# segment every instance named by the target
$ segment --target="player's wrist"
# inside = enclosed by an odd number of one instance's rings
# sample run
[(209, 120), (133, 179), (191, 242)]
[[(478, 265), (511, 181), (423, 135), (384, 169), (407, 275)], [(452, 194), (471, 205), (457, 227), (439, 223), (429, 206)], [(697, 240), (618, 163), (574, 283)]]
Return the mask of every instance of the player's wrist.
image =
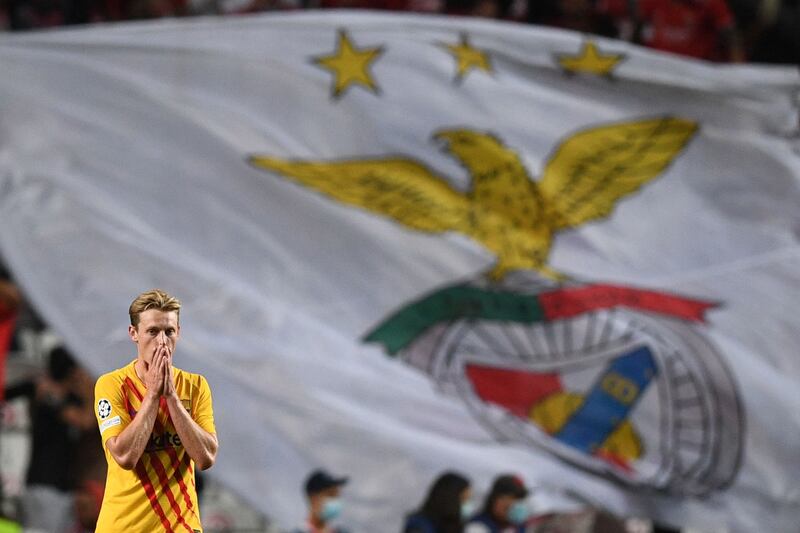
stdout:
[(167, 400), (169, 402), (173, 402), (180, 403), (179, 399), (180, 400), (176, 390), (172, 390), (164, 394), (164, 396)]

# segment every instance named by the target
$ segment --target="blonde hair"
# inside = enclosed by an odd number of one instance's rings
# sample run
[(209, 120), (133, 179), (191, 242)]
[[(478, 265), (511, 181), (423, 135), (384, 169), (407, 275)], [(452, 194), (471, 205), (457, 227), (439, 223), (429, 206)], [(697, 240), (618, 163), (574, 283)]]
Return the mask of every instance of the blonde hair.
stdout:
[(137, 296), (131, 304), (129, 308), (130, 324), (135, 327), (138, 327), (141, 313), (148, 310), (153, 309), (165, 312), (176, 312), (179, 319), (181, 303), (178, 299), (159, 289), (152, 289), (152, 290), (144, 292)]

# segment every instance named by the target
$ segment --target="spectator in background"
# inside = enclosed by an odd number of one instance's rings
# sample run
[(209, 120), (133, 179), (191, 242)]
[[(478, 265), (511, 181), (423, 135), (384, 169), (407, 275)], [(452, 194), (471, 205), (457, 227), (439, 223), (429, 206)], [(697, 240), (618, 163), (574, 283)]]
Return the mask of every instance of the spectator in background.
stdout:
[(481, 512), (470, 520), (465, 529), (465, 533), (525, 533), (525, 524), (530, 517), (531, 513), (526, 501), (529, 492), (520, 478), (512, 475), (501, 475), (495, 479)]
[(0, 31), (5, 31), (9, 29), (8, 13), (7, 12), (6, 0), (0, 0)]
[(95, 2), (91, 0), (4, 0), (7, 12), (7, 24), (11, 30), (24, 30), (48, 28), (66, 25), (83, 24), (91, 21)]
[(0, 322), (2, 322), (3, 310), (3, 305), (10, 305), (16, 310), (16, 323), (11, 341), (10, 350), (15, 351), (25, 349), (23, 336), (33, 334), (38, 336), (46, 329), (46, 325), (29, 303), (14, 280), (10, 271), (3, 262), (2, 256), (0, 256)]
[(407, 517), (402, 533), (462, 533), (464, 523), (472, 515), (471, 500), (472, 494), (469, 480), (460, 474), (453, 472), (446, 472), (437, 478), (430, 488), (426, 498), (418, 510)]
[(528, 21), (535, 24), (553, 26), (576, 31), (609, 37), (618, 37), (619, 33), (609, 12), (602, 8), (602, 4), (596, 0), (528, 0)]
[(104, 483), (95, 479), (86, 479), (80, 486), (76, 492), (75, 497), (75, 502), (76, 524), (73, 530), (67, 533), (90, 533), (95, 531), (96, 526), (102, 504), (104, 492)]
[[(78, 366), (70, 354), (62, 347), (55, 347), (49, 354), (47, 374), (6, 389), (6, 397), (10, 399), (20, 396), (28, 396), (30, 403), (32, 433), (31, 440), (31, 454), (26, 483), (26, 488), (21, 500), (22, 521), (26, 528), (55, 532), (69, 531), (74, 523), (74, 492), (81, 471), (86, 464), (79, 459), (81, 437), (93, 429), (94, 418), (92, 406), (92, 380), (85, 371)], [(99, 448), (99, 443), (95, 437), (95, 446)]]
[(639, 0), (638, 15), (642, 25), (641, 36), (643, 45), (653, 48), (706, 60), (744, 62), (744, 55), (736, 30), (733, 16), (725, 0)]
[(170, 17), (176, 17), (185, 15), (187, 10), (187, 3), (183, 0), (127, 0), (126, 4), (128, 11), (127, 18), (134, 19), (148, 19)]
[(755, 21), (748, 27), (749, 31), (745, 35), (751, 55), (752, 60), (759, 62), (800, 65), (800, 0), (750, 0), (757, 5), (751, 6), (752, 12), (742, 10), (739, 3), (735, 4), (737, 17), (744, 19), (756, 15)]
[(11, 30), (24, 30), (37, 29), (60, 26), (66, 23), (64, 15), (64, 10), (60, 0), (7, 0), (8, 23)]
[(598, 11), (618, 21), (631, 20), (634, 26), (632, 39), (648, 47), (695, 58), (716, 61), (744, 61), (744, 53), (731, 10), (725, 0), (599, 0)]
[(500, 0), (445, 0), (444, 5), (444, 12), (450, 15), (461, 15), (473, 17), (494, 18), (502, 18), (505, 5), (501, 5)]
[(17, 309), (21, 302), (21, 296), (19, 291), (15, 284), (11, 281), (10, 273), (0, 259), (0, 317)]
[(15, 328), (17, 313), (21, 303), (21, 296), (19, 291), (11, 280), (8, 272), (0, 260), (0, 385), (5, 385), (5, 358), (11, 343)]
[(305, 525), (293, 533), (347, 533), (343, 528), (331, 526), (331, 523), (339, 517), (343, 507), (340, 497), (341, 489), (348, 481), (347, 477), (335, 477), (323, 470), (316, 470), (310, 474), (305, 483), (305, 492), (308, 504), (308, 516)]
[(380, 10), (387, 9), (387, 0), (318, 0), (318, 7), (325, 8), (332, 8), (339, 9), (344, 8), (367, 9), (373, 9)]
[(84, 404), (88, 407), (89, 421), (81, 420), (74, 466), (74, 477), (76, 484), (73, 504), (75, 513), (75, 524), (69, 533), (94, 532), (101, 506), (104, 492), (107, 473), (107, 464), (104, 452), (96, 428), (93, 406), (94, 402), (94, 379), (83, 369), (79, 367), (72, 379), (73, 383), (72, 387), (76, 394), (82, 398)]

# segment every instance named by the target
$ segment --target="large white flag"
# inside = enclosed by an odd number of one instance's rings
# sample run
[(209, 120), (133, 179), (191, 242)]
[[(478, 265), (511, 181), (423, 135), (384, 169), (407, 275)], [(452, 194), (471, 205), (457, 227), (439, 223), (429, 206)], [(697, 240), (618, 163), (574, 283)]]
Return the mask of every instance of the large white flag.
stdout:
[(0, 37), (0, 248), (33, 303), (93, 371), (101, 373), (126, 364), (136, 353), (126, 336), (127, 305), (140, 291), (161, 286), (184, 302), (177, 365), (206, 375), (212, 388), (222, 451), (213, 473), (286, 527), (303, 519), (302, 478), (315, 466), (350, 476), (344, 518), (357, 532), (398, 531), (404, 513), (418, 505), (430, 480), (445, 467), (464, 471), (482, 491), (497, 472), (515, 472), (543, 492), (568, 491), (619, 513), (648, 516), (677, 525), (725, 525), (732, 531), (795, 531), (800, 520), (800, 337), (796, 303), (800, 286), (800, 164), (797, 145), (800, 80), (794, 71), (749, 67), (717, 67), (566, 32), (479, 20), (347, 12), (147, 23)]

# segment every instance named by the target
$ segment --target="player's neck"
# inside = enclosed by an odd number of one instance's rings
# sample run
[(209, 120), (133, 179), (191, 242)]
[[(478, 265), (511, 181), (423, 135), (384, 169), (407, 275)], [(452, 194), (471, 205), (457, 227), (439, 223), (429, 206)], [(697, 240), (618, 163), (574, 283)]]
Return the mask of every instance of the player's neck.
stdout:
[(147, 365), (142, 359), (137, 359), (134, 365), (134, 369), (137, 376), (143, 385), (145, 383), (145, 377), (147, 369)]

